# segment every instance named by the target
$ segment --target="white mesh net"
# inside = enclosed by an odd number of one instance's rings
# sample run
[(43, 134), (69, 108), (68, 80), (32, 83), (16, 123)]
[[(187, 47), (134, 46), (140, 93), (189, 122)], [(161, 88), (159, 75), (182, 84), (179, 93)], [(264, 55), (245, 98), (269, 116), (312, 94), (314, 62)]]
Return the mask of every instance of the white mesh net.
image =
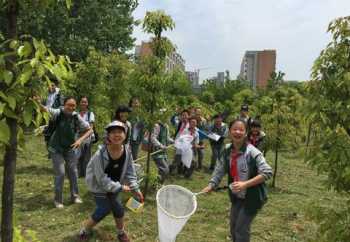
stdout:
[(194, 213), (197, 207), (197, 203), (196, 198), (192, 192), (187, 189), (180, 186), (174, 185), (167, 185), (158, 190), (157, 195), (157, 205), (158, 219), (159, 241), (162, 242), (174, 242), (176, 239), (176, 237), (192, 214)]

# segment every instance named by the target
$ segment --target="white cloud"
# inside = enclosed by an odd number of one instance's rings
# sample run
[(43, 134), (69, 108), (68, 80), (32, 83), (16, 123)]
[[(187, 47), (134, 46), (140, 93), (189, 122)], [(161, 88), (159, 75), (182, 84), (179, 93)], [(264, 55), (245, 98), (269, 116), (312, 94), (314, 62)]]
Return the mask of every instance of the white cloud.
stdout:
[[(277, 69), (286, 73), (286, 79), (299, 80), (308, 79), (312, 63), (330, 39), (326, 32), (328, 24), (332, 19), (349, 14), (350, 4), (349, 0), (261, 0), (173, 0), (140, 0), (140, 4), (134, 14), (136, 18), (143, 18), (146, 12), (157, 9), (163, 9), (172, 16), (176, 24), (176, 29), (169, 33), (165, 33), (174, 43), (186, 61), (186, 66), (190, 69), (206, 67), (212, 67), (200, 74), (202, 78), (215, 75), (217, 71), (231, 70), (232, 76), (238, 75), (242, 56), (246, 50), (267, 49), (277, 49)], [(138, 43), (149, 38), (138, 27), (134, 34)]]

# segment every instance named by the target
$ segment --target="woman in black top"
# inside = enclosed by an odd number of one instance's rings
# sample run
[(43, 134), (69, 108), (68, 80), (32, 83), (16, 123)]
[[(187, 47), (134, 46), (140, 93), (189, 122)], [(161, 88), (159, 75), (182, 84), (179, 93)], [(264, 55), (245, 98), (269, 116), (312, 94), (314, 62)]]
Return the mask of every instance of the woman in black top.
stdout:
[(119, 121), (113, 121), (105, 128), (107, 132), (106, 143), (102, 145), (89, 162), (86, 172), (86, 181), (88, 188), (94, 195), (96, 204), (96, 209), (89, 219), (83, 222), (83, 227), (80, 232), (80, 239), (84, 240), (88, 238), (92, 228), (100, 221), (112, 211), (116, 224), (118, 241), (125, 242), (130, 241), (124, 229), (124, 223), (123, 219), (124, 215), (124, 209), (118, 198), (118, 194), (123, 191), (128, 192), (132, 191), (136, 196), (140, 202), (143, 202), (143, 196), (139, 189), (136, 176), (131, 153), (129, 146), (125, 142), (127, 129), (124, 123)]

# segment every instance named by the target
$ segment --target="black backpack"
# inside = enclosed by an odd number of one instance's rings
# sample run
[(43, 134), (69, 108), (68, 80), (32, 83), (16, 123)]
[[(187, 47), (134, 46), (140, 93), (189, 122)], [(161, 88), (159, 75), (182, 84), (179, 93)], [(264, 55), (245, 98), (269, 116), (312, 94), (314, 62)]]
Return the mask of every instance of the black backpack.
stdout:
[[(99, 139), (99, 135), (95, 127), (95, 124), (93, 127), (93, 131), (95, 138), (93, 142), (92, 141), (93, 144), (97, 143)], [(91, 112), (89, 110), (88, 113), (88, 120), (90, 124), (90, 116)]]

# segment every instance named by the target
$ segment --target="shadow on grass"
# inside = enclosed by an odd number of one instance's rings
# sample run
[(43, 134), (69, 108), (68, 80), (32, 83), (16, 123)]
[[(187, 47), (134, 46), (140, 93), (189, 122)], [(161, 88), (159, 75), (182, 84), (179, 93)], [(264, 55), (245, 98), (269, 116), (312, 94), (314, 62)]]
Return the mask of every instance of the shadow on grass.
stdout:
[[(110, 232), (106, 232), (111, 229), (110, 228), (105, 226), (100, 226), (93, 230), (93, 234), (89, 236), (88, 240), (84, 240), (84, 241), (91, 242), (103, 241), (105, 242), (114, 241), (112, 242), (116, 241), (116, 235)], [(71, 233), (62, 239), (62, 242), (80, 242), (79, 236), (78, 231)]]
[(45, 210), (49, 210), (54, 208), (53, 201), (53, 199), (52, 198), (47, 196), (47, 194), (37, 194), (37, 195), (29, 197), (30, 198), (18, 197), (17, 196), (16, 201), (15, 203), (20, 205), (20, 209), (25, 212), (40, 210), (44, 209)]
[(270, 184), (268, 187), (268, 192), (272, 194), (286, 194), (293, 195), (306, 196), (304, 197), (308, 196), (308, 194), (301, 192), (289, 189), (286, 189), (278, 187), (272, 187)]
[(16, 170), (16, 174), (20, 174), (37, 175), (44, 175), (44, 174), (48, 175), (52, 175), (53, 173), (53, 171), (51, 167), (43, 166), (29, 165), (31, 166), (26, 166), (17, 168)]

